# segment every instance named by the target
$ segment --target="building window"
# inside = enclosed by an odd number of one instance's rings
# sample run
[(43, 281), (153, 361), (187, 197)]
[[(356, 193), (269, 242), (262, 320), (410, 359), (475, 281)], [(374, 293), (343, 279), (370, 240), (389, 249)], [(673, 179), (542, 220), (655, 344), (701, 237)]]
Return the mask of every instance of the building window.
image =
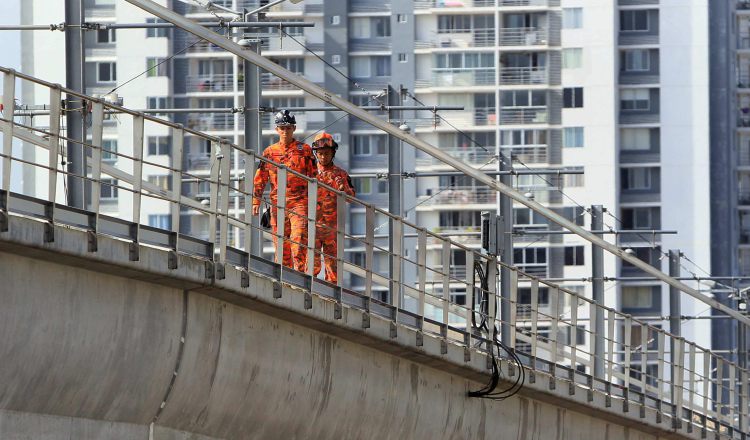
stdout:
[(564, 127), (563, 130), (563, 148), (580, 148), (584, 147), (584, 127)]
[(585, 174), (565, 174), (562, 179), (563, 181), (563, 186), (567, 188), (580, 187), (584, 187), (584, 182)]
[[(150, 38), (169, 37), (169, 28), (148, 28), (146, 37)], [(166, 23), (165, 21), (157, 18), (147, 18), (145, 23)]]
[(156, 77), (163, 76), (165, 77), (169, 76), (169, 61), (165, 58), (154, 58), (150, 57), (146, 59), (147, 63), (147, 77)]
[(578, 29), (583, 28), (583, 8), (579, 7), (574, 8), (563, 8), (563, 29)]
[(471, 32), (472, 25), (471, 24), (471, 15), (438, 15), (438, 33), (467, 33)]
[(379, 77), (385, 77), (391, 75), (391, 58), (388, 56), (379, 56), (375, 57), (371, 57), (374, 65), (374, 76)]
[(569, 246), (564, 248), (564, 260), (566, 266), (580, 266), (584, 265), (584, 246)]
[[(147, 109), (163, 109), (168, 108), (168, 104), (169, 100), (167, 97), (147, 97)], [(166, 114), (155, 114), (154, 116), (162, 117), (166, 117)]]
[(171, 228), (171, 215), (167, 214), (153, 214), (148, 216), (148, 224), (153, 227), (161, 229), (170, 230)]
[(639, 168), (625, 168), (621, 169), (621, 185), (623, 190), (647, 190), (651, 189), (651, 168), (637, 167)]
[(398, 56), (398, 61), (404, 63), (408, 61), (408, 58), (406, 53), (399, 53)]
[(353, 77), (358, 78), (370, 78), (370, 61), (368, 57), (350, 57), (350, 72)]
[(621, 149), (628, 151), (645, 151), (651, 149), (651, 130), (647, 128), (628, 128), (621, 130)]
[(341, 62), (341, 56), (339, 55), (332, 55), (331, 62), (335, 65), (339, 65)]
[(353, 178), (352, 181), (355, 191), (357, 195), (362, 195), (371, 194), (372, 190), (372, 178)]
[(341, 21), (340, 16), (338, 15), (332, 15), (330, 19), (330, 24), (333, 25), (339, 25)]
[(573, 88), (564, 88), (563, 93), (563, 100), (564, 108), (583, 108), (583, 87), (575, 87)]
[(579, 206), (572, 207), (563, 207), (562, 214), (565, 218), (579, 226), (584, 226), (584, 216), (585, 212), (584, 208)]
[(492, 53), (452, 53), (448, 54), (437, 54), (435, 57), (435, 65), (437, 69), (478, 69), (491, 68), (495, 66), (494, 57)]
[(148, 136), (148, 155), (171, 155), (171, 138), (167, 136)]
[[(650, 308), (658, 307), (660, 299), (658, 294), (656, 293), (661, 291), (658, 287), (654, 288), (653, 286), (623, 286), (621, 292), (621, 303), (623, 309), (652, 309)], [(637, 339), (631, 339), (639, 344), (640, 338), (640, 334)]]
[(621, 91), (621, 96), (620, 100), (621, 104), (621, 110), (630, 111), (648, 111), (650, 107), (650, 91), (647, 89), (625, 89)]
[(98, 29), (96, 35), (96, 39), (97, 43), (103, 44), (116, 43), (116, 29)]
[(649, 10), (625, 10), (620, 12), (620, 30), (625, 32), (644, 31), (649, 31)]
[(397, 14), (397, 22), (400, 23), (407, 23), (408, 19), (408, 16), (405, 14)]
[(149, 183), (150, 183), (162, 189), (167, 191), (171, 190), (171, 180), (172, 182), (171, 176), (167, 175), (150, 175), (147, 179)]
[[(272, 61), (284, 68), (292, 72), (299, 74), (304, 74), (304, 58), (295, 58), (272, 58)], [(231, 65), (228, 69), (229, 72), (231, 72)]]
[(115, 179), (101, 179), (101, 188), (100, 193), (101, 201), (112, 201), (117, 200), (118, 196), (118, 181)]
[(539, 214), (532, 210), (528, 208), (514, 208), (513, 213), (513, 218), (514, 226), (524, 227), (533, 226), (543, 226), (548, 224), (548, 220)]
[(354, 135), (351, 137), (352, 143), (352, 154), (356, 156), (383, 155), (387, 154), (387, 137), (384, 135)]
[(378, 179), (377, 182), (377, 193), (382, 194), (387, 194), (388, 192), (388, 181), (386, 180), (382, 180)]
[(647, 49), (634, 49), (632, 50), (626, 50), (621, 53), (621, 63), (625, 72), (642, 72), (650, 70), (650, 51)]
[(501, 130), (501, 146), (547, 146), (547, 131), (538, 129), (516, 129), (514, 130)]
[(624, 230), (645, 229), (658, 229), (659, 219), (660, 215), (659, 208), (641, 207), (643, 208), (623, 208), (621, 214), (622, 226)]
[(372, 35), (372, 37), (391, 37), (391, 16), (386, 17), (376, 17), (372, 18), (370, 24)]
[(97, 71), (97, 82), (104, 83), (116, 82), (117, 78), (116, 71), (116, 62), (102, 62), (96, 63)]
[(506, 91), (501, 93), (501, 103), (502, 107), (541, 107), (546, 106), (546, 91), (542, 90), (516, 90), (514, 91)]
[(117, 162), (117, 140), (112, 139), (102, 140), (102, 160), (109, 163)]
[(565, 69), (576, 69), (582, 67), (582, 60), (583, 48), (567, 48), (562, 50), (562, 67)]

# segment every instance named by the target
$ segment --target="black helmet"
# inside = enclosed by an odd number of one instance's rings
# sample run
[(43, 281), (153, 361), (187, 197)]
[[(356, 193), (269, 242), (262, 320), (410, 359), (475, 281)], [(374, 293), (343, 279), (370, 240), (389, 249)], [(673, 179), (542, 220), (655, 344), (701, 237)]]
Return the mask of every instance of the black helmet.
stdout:
[(296, 118), (291, 114), (289, 110), (281, 110), (277, 113), (276, 113), (274, 118), (276, 126), (285, 126), (296, 125)]

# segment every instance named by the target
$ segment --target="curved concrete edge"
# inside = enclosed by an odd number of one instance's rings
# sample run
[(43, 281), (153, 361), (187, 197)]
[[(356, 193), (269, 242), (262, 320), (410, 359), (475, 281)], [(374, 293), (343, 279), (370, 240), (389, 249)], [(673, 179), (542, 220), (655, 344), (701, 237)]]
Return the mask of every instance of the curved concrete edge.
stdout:
[(86, 439), (141, 440), (219, 440), (218, 438), (182, 431), (156, 425), (152, 426), (119, 422), (105, 422), (83, 418), (59, 416), (4, 410), (0, 410), (0, 439), (7, 440), (52, 440), (69, 439), (82, 440)]
[[(485, 355), (472, 351), (470, 362), (464, 362), (464, 347), (448, 343), (448, 354), (441, 354), (441, 340), (428, 334), (424, 334), (424, 346), (416, 347), (417, 331), (399, 325), (396, 339), (390, 337), (391, 323), (376, 316), (371, 316), (369, 329), (362, 329), (363, 312), (345, 307), (342, 319), (335, 319), (333, 302), (313, 295), (312, 309), (304, 309), (304, 293), (294, 288), (284, 285), (279, 300), (272, 297), (274, 281), (264, 277), (250, 274), (250, 286), (241, 288), (241, 271), (233, 267), (226, 267), (226, 276), (222, 281), (206, 277), (205, 261), (185, 255), (178, 256), (178, 268), (169, 270), (167, 251), (141, 246), (140, 261), (129, 261), (129, 243), (103, 236), (99, 236), (99, 252), (92, 254), (87, 251), (85, 232), (65, 227), (55, 226), (55, 243), (44, 243), (43, 223), (11, 216), (10, 232), (0, 234), (0, 249), (28, 256), (173, 287), (199, 292), (215, 298), (363, 345), (479, 383), (487, 381)], [(623, 413), (622, 402), (615, 401), (609, 408), (605, 403), (605, 396), (595, 392), (593, 402), (587, 401), (586, 389), (575, 387), (571, 396), (567, 382), (554, 379), (555, 389), (548, 388), (549, 378), (537, 373), (543, 379), (527, 385), (520, 394), (537, 400), (561, 406), (664, 438), (701, 438), (698, 427), (688, 434), (685, 427), (676, 431), (671, 429), (671, 418), (663, 417), (659, 423), (655, 413), (646, 410), (645, 417), (639, 417), (637, 409)], [(503, 373), (508, 374), (508, 364), (502, 363)]]

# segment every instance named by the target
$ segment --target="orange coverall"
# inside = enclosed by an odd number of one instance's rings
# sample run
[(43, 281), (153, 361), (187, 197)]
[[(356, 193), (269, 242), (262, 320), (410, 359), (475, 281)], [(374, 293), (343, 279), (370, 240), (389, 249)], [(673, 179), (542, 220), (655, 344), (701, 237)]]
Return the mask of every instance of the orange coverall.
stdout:
[[(316, 251), (322, 250), (325, 266), (325, 279), (333, 284), (337, 283), (337, 262), (336, 258), (337, 252), (337, 194), (327, 189), (319, 187), (318, 192), (316, 236), (315, 245)], [(351, 196), (355, 195), (348, 173), (331, 162), (327, 167), (318, 163), (318, 181), (338, 190), (342, 191)], [(315, 254), (314, 272), (317, 277), (321, 269), (321, 256)]]
[[(288, 173), (287, 178), (285, 219), (283, 249), (283, 265), (301, 272), (306, 272), (307, 254), (307, 231), (308, 191), (307, 181), (298, 176)], [(317, 174), (317, 163), (310, 146), (301, 142), (294, 140), (288, 147), (275, 143), (266, 148), (263, 153), (263, 157), (311, 178), (315, 178)], [(265, 162), (261, 162), (254, 177), (253, 206), (259, 206), (266, 185), (270, 180), (271, 186), (270, 196), (271, 202), (271, 225), (273, 233), (274, 246), (278, 247), (277, 226), (277, 179), (278, 171), (277, 167)]]

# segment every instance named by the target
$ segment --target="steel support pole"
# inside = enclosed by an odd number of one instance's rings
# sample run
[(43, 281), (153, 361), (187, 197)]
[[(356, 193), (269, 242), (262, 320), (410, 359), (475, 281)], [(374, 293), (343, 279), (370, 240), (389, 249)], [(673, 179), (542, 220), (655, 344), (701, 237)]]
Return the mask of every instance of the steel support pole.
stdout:
[[(389, 213), (398, 216), (402, 216), (402, 184), (400, 176), (402, 171), (401, 140), (394, 136), (388, 136), (388, 171), (389, 175), (388, 180), (388, 207)], [(402, 105), (400, 95), (389, 85), (386, 90), (386, 102), (388, 106), (397, 105)], [(393, 274), (398, 270), (394, 265), (401, 264), (401, 260), (394, 257), (392, 251), (389, 256), (389, 279), (394, 280)], [(403, 237), (395, 237), (394, 230), (394, 222), (391, 218), (389, 221), (389, 249), (394, 249), (394, 240), (403, 240)], [(400, 118), (401, 112), (396, 110), (388, 110), (388, 116), (389, 124), (395, 120), (397, 125)], [(395, 294), (399, 291), (395, 282), (391, 282), (390, 290), (391, 294)], [(403, 243), (400, 243), (399, 249), (403, 249)]]
[[(244, 146), (247, 151), (255, 153), (260, 157), (263, 148), (261, 144), (260, 97), (261, 74), (258, 66), (243, 59), (243, 65), (244, 77), (243, 81), (244, 91), (244, 117), (245, 121), (244, 132)], [(261, 256), (262, 250), (262, 233), (260, 229), (259, 216), (251, 216), (251, 249), (247, 250), (252, 255)], [(261, 49), (259, 38), (252, 33), (254, 29), (246, 28), (246, 33), (243, 44), (246, 50), (259, 54)], [(252, 181), (255, 176), (246, 176), (248, 191), (252, 193)], [(249, 21), (250, 17), (246, 15), (244, 20)]]
[[(677, 394), (679, 387), (673, 382), (677, 376), (677, 361), (675, 358), (677, 351), (677, 337), (681, 336), (681, 291), (670, 285), (669, 290), (670, 332), (672, 335), (670, 338), (670, 382), (672, 382), (671, 388), (671, 403), (674, 404), (679, 400)], [(669, 256), (669, 275), (673, 277), (680, 277), (680, 258), (681, 254), (679, 250), (671, 249), (668, 254)]]
[[(596, 378), (604, 378), (604, 351), (605, 345), (604, 322), (604, 315), (602, 306), (604, 306), (604, 290), (603, 259), (604, 261), (603, 249), (592, 243), (592, 298), (597, 307), (595, 307), (595, 328), (590, 330), (594, 333), (594, 345), (593, 349), (594, 357), (594, 367), (593, 376)], [(603, 206), (594, 204), (591, 208), (591, 228), (595, 231), (601, 231), (603, 228)], [(599, 237), (603, 237), (603, 234), (595, 234)]]
[(593, 244), (601, 247), (606, 251), (670, 285), (675, 286), (687, 294), (718, 310), (719, 310), (750, 326), (750, 318), (685, 284), (670, 277), (658, 269), (630, 254), (623, 249), (584, 229), (548, 207), (526, 197), (522, 193), (483, 174), (468, 164), (459, 160), (411, 133), (405, 133), (389, 123), (370, 114), (344, 99), (315, 84), (303, 76), (295, 74), (271, 61), (249, 51), (245, 51), (236, 43), (221, 36), (197, 24), (175, 12), (150, 0), (124, 0), (127, 2), (174, 24), (183, 29), (259, 66), (265, 70), (278, 76), (324, 102), (335, 106), (383, 131), (410, 144), (495, 190), (503, 193), (519, 203), (531, 209), (557, 224), (575, 233)]
[[(82, 176), (86, 174), (84, 148), (80, 142), (85, 141), (85, 130), (83, 118), (85, 107), (79, 99), (69, 96), (66, 102), (66, 124), (67, 136), (71, 139), (67, 143), (67, 169), (69, 173), (67, 189), (68, 193), (67, 204), (72, 207), (84, 209), (84, 180), (73, 175), (78, 175)], [(83, 32), (80, 26), (84, 21), (84, 0), (65, 0), (65, 15), (66, 23), (79, 26), (69, 29), (65, 34), (66, 87), (81, 94), (85, 93), (85, 57), (83, 39)]]
[[(513, 219), (512, 200), (506, 195), (502, 193), (498, 193), (498, 214), (501, 225), (500, 229), (501, 235), (497, 237), (500, 248), (498, 255), (500, 261), (508, 265), (513, 265), (513, 246), (512, 239)], [(501, 330), (501, 340), (505, 346), (511, 346), (512, 341), (510, 340), (511, 334), (510, 322), (511, 318), (511, 307), (515, 307), (511, 302), (511, 272), (508, 266), (502, 265), (500, 272), (500, 295), (501, 301), (500, 308)], [(503, 173), (511, 170), (512, 164), (509, 157), (505, 156), (497, 146), (498, 173)], [(508, 174), (500, 174), (498, 178), (505, 185), (512, 186), (512, 176)]]

